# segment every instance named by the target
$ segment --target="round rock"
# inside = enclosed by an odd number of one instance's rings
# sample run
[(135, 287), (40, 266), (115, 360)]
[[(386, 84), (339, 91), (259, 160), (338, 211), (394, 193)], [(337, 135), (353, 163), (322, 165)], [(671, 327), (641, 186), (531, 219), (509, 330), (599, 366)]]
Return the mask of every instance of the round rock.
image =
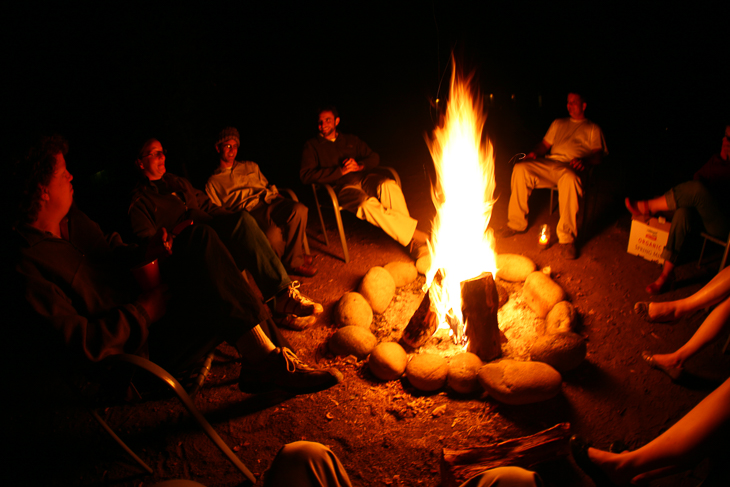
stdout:
[(441, 356), (427, 353), (423, 353), (412, 358), (406, 368), (406, 375), (410, 383), (416, 388), (422, 391), (430, 392), (442, 388), (446, 381), (449, 367), (447, 361)]
[(549, 277), (542, 272), (533, 272), (527, 276), (523, 289), (523, 299), (540, 318), (545, 318), (549, 311), (559, 302), (565, 300), (566, 295), (563, 289)]
[(585, 339), (579, 335), (571, 332), (562, 332), (543, 336), (538, 338), (533, 344), (530, 350), (530, 354), (531, 360), (548, 364), (560, 372), (565, 372), (573, 369), (579, 366), (585, 358), (587, 349)]
[(359, 293), (365, 298), (370, 305), (373, 311), (377, 313), (383, 313), (390, 303), (395, 293), (395, 283), (389, 272), (382, 267), (377, 266), (370, 269), (363, 278), (358, 289)]
[(378, 378), (385, 381), (389, 381), (397, 379), (402, 376), (406, 368), (407, 362), (407, 355), (404, 349), (398, 343), (392, 342), (384, 342), (377, 345), (372, 351), (368, 360), (368, 365), (372, 373)]
[(338, 327), (353, 326), (364, 328), (369, 330), (373, 317), (373, 312), (370, 306), (363, 296), (356, 292), (348, 292), (341, 297), (336, 306), (334, 313), (334, 319), (335, 323)]
[(394, 281), (396, 288), (405, 286), (416, 280), (418, 273), (416, 266), (413, 262), (392, 262), (385, 265), (384, 267), (391, 275)]
[(454, 391), (464, 394), (471, 393), (481, 388), (477, 376), (479, 371), (483, 364), (481, 360), (476, 354), (466, 352), (456, 355), (451, 359), (447, 376), (447, 383)]
[(419, 258), (416, 262), (416, 268), (418, 272), (423, 275), (427, 273), (431, 266), (431, 258), (430, 253)]
[(546, 332), (549, 333), (569, 332), (573, 331), (576, 313), (572, 304), (567, 301), (561, 301), (554, 306), (548, 313), (546, 319)]
[(329, 340), (329, 347), (332, 353), (339, 356), (355, 355), (358, 359), (362, 360), (374, 349), (377, 344), (377, 339), (370, 331), (360, 327), (354, 326), (346, 326), (338, 330)]
[(506, 404), (515, 405), (520, 405), (538, 402), (553, 398), (560, 392), (562, 380), (560, 373), (548, 364), (540, 362), (521, 362), (513, 360), (503, 360), (498, 363), (485, 364), (480, 370), (478, 374), (479, 381), (486, 391), (497, 400)]
[(514, 254), (498, 254), (496, 260), (498, 270), (497, 277), (504, 280), (512, 282), (524, 282), (528, 275), (536, 270), (536, 264), (531, 260), (525, 256)]

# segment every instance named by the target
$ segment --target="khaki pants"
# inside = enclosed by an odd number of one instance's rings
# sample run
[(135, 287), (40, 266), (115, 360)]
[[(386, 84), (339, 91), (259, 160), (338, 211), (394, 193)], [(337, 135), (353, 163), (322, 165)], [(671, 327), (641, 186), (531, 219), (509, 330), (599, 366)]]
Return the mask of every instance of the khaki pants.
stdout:
[(534, 161), (522, 162), (515, 164), (512, 174), (511, 185), (511, 193), (508, 210), (508, 226), (517, 231), (524, 231), (527, 227), (528, 201), (533, 189), (558, 187), (559, 203), (560, 217), (556, 231), (560, 243), (572, 243), (577, 235), (577, 215), (583, 193), (581, 179), (567, 163), (552, 161), (543, 159)]
[(339, 204), (344, 208), (356, 214), (359, 219), (364, 220), (380, 228), (402, 245), (407, 246), (411, 241), (417, 225), (417, 220), (411, 218), (401, 189), (395, 181), (385, 176), (373, 173), (367, 175), (357, 183), (339, 188), (338, 195)]

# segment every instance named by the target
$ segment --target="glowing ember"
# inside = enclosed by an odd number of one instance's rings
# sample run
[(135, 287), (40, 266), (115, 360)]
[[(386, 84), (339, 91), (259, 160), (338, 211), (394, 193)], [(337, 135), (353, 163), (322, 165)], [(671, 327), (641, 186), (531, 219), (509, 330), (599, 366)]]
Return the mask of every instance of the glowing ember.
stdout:
[(431, 266), (427, 274), (424, 290), (428, 289), (429, 296), (442, 324), (450, 326), (456, 333), (455, 340), (460, 344), (463, 340), (464, 332), (462, 323), (460, 283), (478, 276), (484, 272), (491, 272), (496, 275), (496, 263), (492, 231), (487, 229), (491, 217), (495, 184), (493, 152), (490, 142), (482, 143), (482, 132), (486, 116), (482, 110), (482, 99), (478, 92), (472, 96), (469, 85), (472, 77), (465, 79), (456, 75), (455, 67), (452, 76), (450, 94), (442, 126), (435, 129), (431, 139), (427, 140), (434, 163), (437, 177), (432, 189), (432, 198), (437, 211), (433, 226), (430, 246)]

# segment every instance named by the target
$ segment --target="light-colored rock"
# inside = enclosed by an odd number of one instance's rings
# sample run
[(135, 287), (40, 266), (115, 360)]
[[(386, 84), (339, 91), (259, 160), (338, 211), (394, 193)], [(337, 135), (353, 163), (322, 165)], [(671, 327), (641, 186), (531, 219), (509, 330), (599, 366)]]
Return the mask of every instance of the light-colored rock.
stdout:
[(354, 292), (348, 292), (341, 297), (336, 306), (334, 312), (334, 322), (339, 327), (352, 326), (356, 326), (370, 330), (369, 329), (373, 319), (373, 312), (369, 304), (361, 294)]
[(367, 300), (374, 312), (382, 314), (390, 303), (395, 293), (395, 283), (389, 272), (382, 267), (377, 266), (370, 269), (363, 278), (357, 291)]
[(396, 288), (405, 286), (413, 282), (418, 277), (418, 273), (416, 266), (413, 262), (392, 262), (385, 265), (384, 268), (390, 273), (393, 278)]
[(406, 376), (411, 384), (416, 388), (422, 391), (430, 392), (442, 388), (446, 381), (449, 367), (447, 361), (441, 356), (427, 353), (423, 353), (413, 357), (406, 368)]
[(513, 360), (503, 360), (497, 363), (490, 363), (483, 366), (478, 373), (479, 382), (489, 394), (497, 400), (506, 404), (515, 405), (529, 404), (550, 399), (556, 396), (561, 391), (562, 377), (559, 372), (547, 364), (540, 362), (521, 362)]
[(329, 347), (332, 353), (339, 356), (355, 355), (361, 360), (367, 357), (377, 344), (377, 338), (368, 330), (355, 326), (346, 326), (338, 330), (329, 340)]
[(389, 381), (397, 379), (404, 373), (408, 361), (406, 352), (398, 343), (392, 342), (384, 342), (377, 345), (372, 351), (368, 360), (368, 365), (372, 373), (378, 378), (385, 381)]
[(533, 272), (527, 276), (523, 289), (523, 299), (536, 314), (539, 318), (545, 318), (549, 311), (559, 302), (565, 300), (566, 295), (563, 289), (549, 277), (541, 272)]
[(548, 313), (546, 319), (546, 333), (550, 334), (562, 332), (569, 332), (573, 331), (576, 313), (572, 304), (567, 301), (561, 301), (554, 306)]
[(524, 256), (516, 254), (499, 254), (496, 259), (497, 269), (498, 267), (497, 277), (504, 280), (512, 282), (524, 282), (528, 275), (536, 270), (536, 264), (530, 259)]
[(416, 268), (419, 273), (423, 275), (427, 273), (430, 268), (431, 264), (431, 254), (426, 255), (421, 257), (416, 261)]
[(449, 369), (447, 376), (447, 383), (453, 390), (459, 393), (468, 394), (480, 389), (480, 385), (477, 376), (479, 371), (483, 364), (481, 360), (476, 354), (465, 352), (455, 356), (450, 360)]
[(560, 372), (565, 372), (573, 369), (579, 366), (585, 358), (587, 349), (585, 339), (579, 335), (571, 332), (563, 332), (539, 337), (532, 345), (530, 349), (530, 358), (534, 361), (547, 363)]

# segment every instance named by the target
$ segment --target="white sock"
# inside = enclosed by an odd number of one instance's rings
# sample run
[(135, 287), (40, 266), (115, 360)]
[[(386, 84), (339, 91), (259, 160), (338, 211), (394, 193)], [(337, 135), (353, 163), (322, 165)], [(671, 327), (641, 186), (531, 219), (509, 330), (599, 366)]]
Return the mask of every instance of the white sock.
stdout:
[(276, 348), (269, 338), (264, 332), (261, 327), (257, 325), (249, 331), (243, 334), (236, 342), (236, 347), (240, 355), (243, 362), (249, 364), (257, 364), (264, 360), (268, 355), (272, 351)]

